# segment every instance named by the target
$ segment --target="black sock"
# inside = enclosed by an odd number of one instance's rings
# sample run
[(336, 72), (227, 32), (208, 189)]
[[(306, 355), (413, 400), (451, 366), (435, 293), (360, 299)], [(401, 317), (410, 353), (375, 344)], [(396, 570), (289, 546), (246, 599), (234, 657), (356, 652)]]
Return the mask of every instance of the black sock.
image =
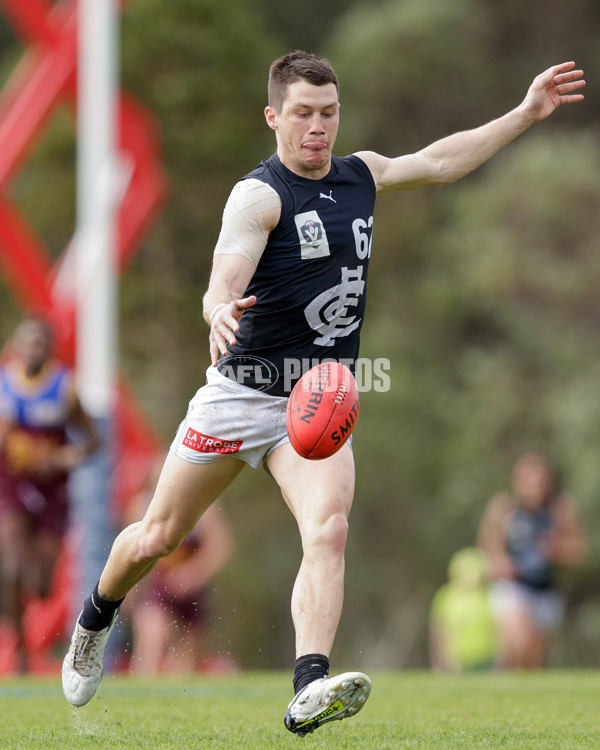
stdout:
[(296, 694), (312, 681), (329, 675), (329, 658), (322, 654), (310, 654), (299, 657), (295, 662), (293, 683)]
[(119, 607), (123, 600), (115, 601), (104, 598), (99, 593), (97, 584), (93, 592), (89, 598), (85, 600), (83, 610), (78, 623), (87, 630), (96, 631), (102, 630), (110, 625), (113, 619), (115, 612)]

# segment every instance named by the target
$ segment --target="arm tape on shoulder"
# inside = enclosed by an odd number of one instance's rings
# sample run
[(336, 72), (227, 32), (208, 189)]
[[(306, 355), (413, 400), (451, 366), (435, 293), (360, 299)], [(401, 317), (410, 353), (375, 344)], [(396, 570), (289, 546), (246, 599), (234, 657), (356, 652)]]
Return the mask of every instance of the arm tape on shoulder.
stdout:
[(215, 249), (214, 254), (240, 254), (248, 259), (257, 266), (267, 242), (267, 235), (259, 217), (265, 212), (281, 208), (281, 200), (276, 191), (269, 185), (259, 180), (249, 179), (240, 182), (235, 185), (226, 204), (223, 214), (222, 227)]

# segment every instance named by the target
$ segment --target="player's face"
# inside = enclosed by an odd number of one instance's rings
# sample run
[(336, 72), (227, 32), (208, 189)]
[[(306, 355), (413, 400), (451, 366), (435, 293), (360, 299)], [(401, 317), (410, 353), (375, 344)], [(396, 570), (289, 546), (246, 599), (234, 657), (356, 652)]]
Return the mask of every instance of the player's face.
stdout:
[(513, 476), (513, 480), (515, 491), (522, 503), (527, 507), (536, 508), (543, 504), (552, 488), (552, 479), (548, 468), (544, 462), (531, 459), (518, 462), (515, 468)]
[(280, 112), (276, 112), (272, 107), (266, 107), (265, 114), (269, 127), (276, 131), (279, 158), (287, 168), (299, 175), (319, 180), (329, 172), (332, 152), (339, 124), (339, 101), (336, 87), (333, 83), (317, 86), (300, 79), (290, 85)]
[(48, 359), (51, 352), (52, 340), (49, 333), (45, 328), (34, 321), (29, 321), (24, 323), (19, 327), (16, 337), (16, 346), (17, 352), (24, 366), (27, 373), (32, 376), (38, 374)]

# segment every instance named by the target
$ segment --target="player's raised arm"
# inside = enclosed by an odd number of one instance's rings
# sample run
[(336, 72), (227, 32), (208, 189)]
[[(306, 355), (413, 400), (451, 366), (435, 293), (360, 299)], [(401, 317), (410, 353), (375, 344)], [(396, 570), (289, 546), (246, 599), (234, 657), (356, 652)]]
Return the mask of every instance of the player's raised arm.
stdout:
[(435, 142), (417, 153), (390, 159), (371, 152), (361, 152), (356, 154), (366, 162), (373, 174), (378, 192), (417, 188), (427, 186), (439, 186), (456, 181), (478, 167), (532, 125), (546, 118), (562, 104), (579, 102), (585, 97), (577, 91), (585, 86), (582, 70), (575, 69), (575, 62), (566, 62), (550, 68), (536, 77), (529, 88), (526, 97), (520, 105), (503, 116), (475, 129), (454, 134)]

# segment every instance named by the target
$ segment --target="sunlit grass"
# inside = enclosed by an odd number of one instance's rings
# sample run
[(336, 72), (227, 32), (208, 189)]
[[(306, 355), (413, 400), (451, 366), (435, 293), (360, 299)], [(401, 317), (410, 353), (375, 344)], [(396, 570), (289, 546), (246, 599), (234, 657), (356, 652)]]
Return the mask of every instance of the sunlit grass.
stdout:
[(284, 730), (282, 719), (290, 694), (290, 675), (286, 673), (250, 673), (233, 676), (147, 679), (107, 675), (91, 704), (75, 711), (64, 702), (58, 678), (23, 678), (0, 681), (0, 747), (28, 750), (40, 749), (119, 748), (170, 750), (234, 749), (265, 750), (305, 744), (314, 748), (352, 748), (368, 750), (395, 750), (399, 748), (467, 748), (562, 749), (600, 747), (600, 672), (552, 672), (533, 674), (493, 674), (450, 676), (411, 672), (373, 675), (373, 693), (364, 710), (354, 719), (331, 723), (301, 740)]

